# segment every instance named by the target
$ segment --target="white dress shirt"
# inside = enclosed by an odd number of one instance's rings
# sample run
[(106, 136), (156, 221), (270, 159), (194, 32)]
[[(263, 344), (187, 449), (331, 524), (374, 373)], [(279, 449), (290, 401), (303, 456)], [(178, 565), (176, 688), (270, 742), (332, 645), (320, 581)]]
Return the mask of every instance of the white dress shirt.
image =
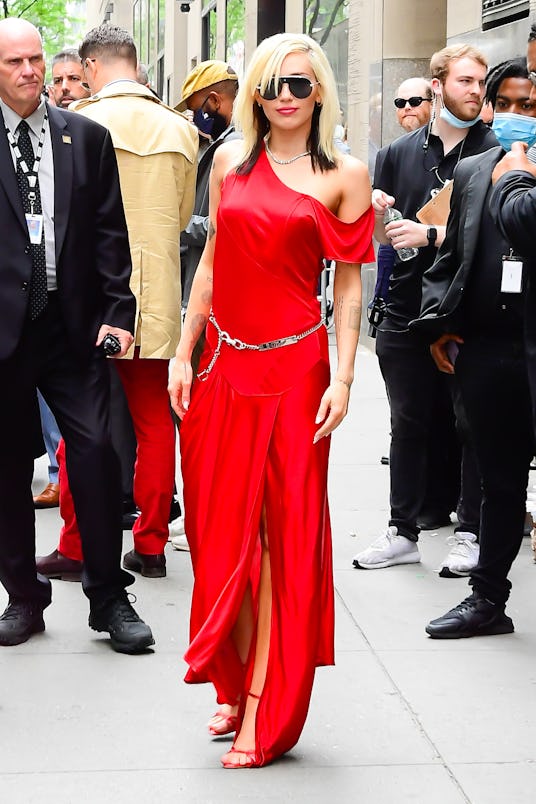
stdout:
[[(55, 254), (54, 207), (54, 167), (52, 145), (49, 125), (47, 124), (38, 176), (44, 222), (45, 249), (47, 276), (47, 290), (57, 290)], [(45, 103), (43, 99), (38, 107), (29, 117), (25, 118), (29, 128), (29, 134), (35, 154), (37, 149), (42, 128), (45, 110)], [(5, 124), (17, 141), (18, 138), (18, 126), (22, 118), (0, 98), (0, 107)], [(13, 150), (10, 145), (14, 168), (16, 172), (16, 158)]]

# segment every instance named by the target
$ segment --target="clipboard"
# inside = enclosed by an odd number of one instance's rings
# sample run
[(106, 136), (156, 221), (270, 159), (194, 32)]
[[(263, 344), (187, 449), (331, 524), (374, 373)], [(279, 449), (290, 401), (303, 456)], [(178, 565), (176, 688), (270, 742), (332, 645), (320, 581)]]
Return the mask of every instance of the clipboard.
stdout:
[(417, 220), (421, 223), (433, 226), (442, 226), (446, 225), (450, 211), (450, 203), (453, 186), (453, 180), (448, 180), (440, 191), (418, 210), (416, 214)]

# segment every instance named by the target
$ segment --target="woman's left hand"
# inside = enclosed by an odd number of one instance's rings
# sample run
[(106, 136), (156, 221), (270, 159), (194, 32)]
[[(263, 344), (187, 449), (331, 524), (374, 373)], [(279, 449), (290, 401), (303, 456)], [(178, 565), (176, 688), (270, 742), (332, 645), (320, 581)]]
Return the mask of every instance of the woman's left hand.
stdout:
[(334, 379), (327, 388), (322, 397), (315, 421), (316, 424), (323, 422), (322, 426), (317, 430), (314, 436), (313, 443), (317, 443), (322, 438), (330, 434), (341, 422), (347, 413), (349, 399), (350, 389), (346, 382)]

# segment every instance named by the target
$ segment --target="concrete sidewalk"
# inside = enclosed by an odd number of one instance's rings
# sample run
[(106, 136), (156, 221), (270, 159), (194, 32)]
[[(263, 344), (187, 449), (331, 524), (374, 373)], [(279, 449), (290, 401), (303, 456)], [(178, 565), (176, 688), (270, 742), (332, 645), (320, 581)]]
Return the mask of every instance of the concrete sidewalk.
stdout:
[[(209, 739), (204, 725), (216, 707), (210, 686), (187, 686), (181, 681), (185, 669), (181, 659), (187, 640), (189, 598), (192, 580), (189, 555), (168, 549), (168, 578), (160, 580), (139, 579), (134, 586), (139, 613), (152, 625), (157, 643), (154, 654), (132, 657), (112, 653), (107, 639), (87, 629), (87, 604), (77, 583), (54, 582), (54, 603), (46, 612), (47, 630), (24, 645), (0, 650), (0, 802), (8, 804), (77, 804), (266, 801), (450, 804), (527, 804), (536, 800), (536, 621), (533, 601), (536, 569), (527, 539), (511, 574), (514, 588), (508, 610), (517, 628), (513, 635), (447, 642), (428, 640), (423, 626), (467, 595), (467, 581), (442, 579), (434, 571), (443, 556), (449, 528), (421, 537), (422, 564), (372, 571), (354, 571), (350, 559), (385, 527), (388, 511), (388, 468), (379, 463), (388, 450), (388, 407), (375, 355), (360, 347), (350, 415), (333, 438), (330, 484), (337, 598), (337, 666), (318, 670), (308, 721), (296, 749), (268, 768), (235, 773), (222, 770), (218, 759), (231, 743), (225, 738)], [(48, 553), (56, 546), (60, 520), (56, 510), (38, 512), (38, 553)], [(35, 488), (40, 490), (47, 481), (44, 458), (36, 466)], [(131, 547), (131, 533), (125, 533), (125, 550)]]

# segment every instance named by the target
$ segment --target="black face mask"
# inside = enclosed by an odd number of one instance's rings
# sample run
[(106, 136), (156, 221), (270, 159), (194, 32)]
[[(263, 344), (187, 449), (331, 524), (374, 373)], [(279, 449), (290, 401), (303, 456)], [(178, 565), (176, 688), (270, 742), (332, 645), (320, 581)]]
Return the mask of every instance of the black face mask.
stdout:
[(194, 112), (193, 121), (194, 123), (200, 131), (211, 136), (212, 140), (216, 140), (228, 126), (226, 118), (217, 111), (206, 111), (202, 107)]
[(215, 140), (226, 130), (229, 124), (226, 118), (221, 114), (217, 111), (213, 112), (214, 113), (209, 113), (209, 117), (211, 118), (213, 122), (211, 134), (212, 139)]

